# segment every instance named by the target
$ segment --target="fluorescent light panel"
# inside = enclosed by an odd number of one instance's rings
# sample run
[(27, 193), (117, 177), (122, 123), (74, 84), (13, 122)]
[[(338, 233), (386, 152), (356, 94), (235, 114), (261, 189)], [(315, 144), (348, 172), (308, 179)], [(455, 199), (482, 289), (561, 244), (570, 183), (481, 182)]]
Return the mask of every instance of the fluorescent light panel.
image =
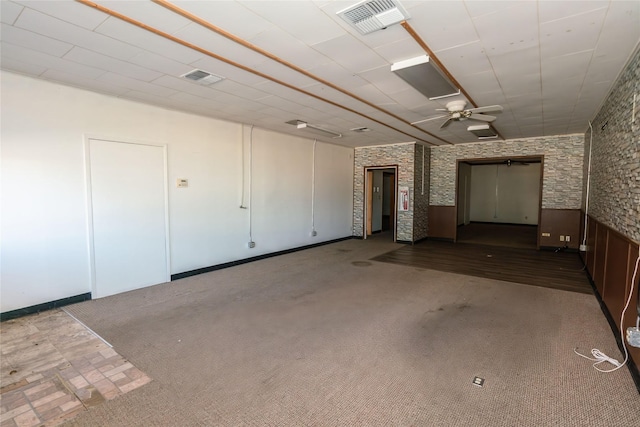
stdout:
[(285, 123), (295, 125), (297, 129), (305, 130), (310, 132), (324, 136), (328, 136), (335, 139), (342, 137), (342, 134), (331, 130), (326, 129), (316, 125), (310, 124), (306, 122), (299, 120), (292, 120)]
[(475, 135), (480, 139), (492, 139), (497, 138), (497, 133), (492, 129), (490, 125), (486, 124), (476, 125), (470, 126), (466, 129)]
[(460, 94), (460, 91), (430, 59), (428, 55), (422, 55), (417, 57), (395, 63), (391, 67), (391, 71), (393, 72), (414, 88), (431, 100)]

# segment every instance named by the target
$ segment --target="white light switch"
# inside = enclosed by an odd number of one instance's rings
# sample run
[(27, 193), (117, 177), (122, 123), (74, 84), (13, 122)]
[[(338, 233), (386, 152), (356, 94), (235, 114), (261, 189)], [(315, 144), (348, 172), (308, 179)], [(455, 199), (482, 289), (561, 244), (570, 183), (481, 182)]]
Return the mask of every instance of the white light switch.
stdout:
[(177, 179), (177, 181), (176, 186), (179, 188), (183, 188), (188, 187), (188, 180), (186, 179)]

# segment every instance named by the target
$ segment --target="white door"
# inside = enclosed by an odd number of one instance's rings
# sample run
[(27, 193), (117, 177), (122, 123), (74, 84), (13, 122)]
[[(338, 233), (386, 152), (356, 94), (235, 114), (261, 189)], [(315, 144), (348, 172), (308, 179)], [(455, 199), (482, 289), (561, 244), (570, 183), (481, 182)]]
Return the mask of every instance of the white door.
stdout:
[(89, 139), (89, 165), (92, 236), (93, 297), (97, 298), (169, 281), (169, 274), (167, 250), (166, 182), (165, 167), (165, 147), (158, 146)]

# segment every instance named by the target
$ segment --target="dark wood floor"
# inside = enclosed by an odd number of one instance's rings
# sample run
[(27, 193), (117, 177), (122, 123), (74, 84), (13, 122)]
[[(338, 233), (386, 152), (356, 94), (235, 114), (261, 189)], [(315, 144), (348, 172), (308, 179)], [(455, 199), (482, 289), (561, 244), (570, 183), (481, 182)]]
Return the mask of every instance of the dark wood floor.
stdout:
[(531, 225), (503, 224), (489, 223), (473, 223), (457, 227), (457, 236), (456, 241), (460, 243), (469, 243), (489, 245), (535, 249), (537, 248), (537, 225)]
[(593, 294), (592, 289), (578, 253), (568, 252), (541, 251), (534, 249), (513, 248), (485, 245), (427, 240), (413, 245), (408, 245), (372, 259), (377, 261), (480, 277), (582, 293)]

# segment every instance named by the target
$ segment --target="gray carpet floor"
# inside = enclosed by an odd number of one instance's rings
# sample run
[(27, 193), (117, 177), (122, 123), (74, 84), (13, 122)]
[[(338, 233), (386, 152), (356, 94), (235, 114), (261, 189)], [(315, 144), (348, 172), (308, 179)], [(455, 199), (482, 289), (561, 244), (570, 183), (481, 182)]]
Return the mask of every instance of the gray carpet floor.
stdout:
[[(82, 426), (586, 426), (633, 426), (640, 421), (640, 398), (627, 368), (607, 374), (594, 371), (590, 362), (573, 354), (574, 346), (587, 354), (593, 346), (615, 358), (622, 359), (610, 329), (594, 296), (371, 261), (372, 257), (401, 246), (380, 240), (347, 240), (71, 306), (67, 310), (111, 343), (116, 351), (153, 379), (149, 384), (86, 411), (68, 424)], [(474, 376), (486, 379), (483, 388), (472, 384)]]

